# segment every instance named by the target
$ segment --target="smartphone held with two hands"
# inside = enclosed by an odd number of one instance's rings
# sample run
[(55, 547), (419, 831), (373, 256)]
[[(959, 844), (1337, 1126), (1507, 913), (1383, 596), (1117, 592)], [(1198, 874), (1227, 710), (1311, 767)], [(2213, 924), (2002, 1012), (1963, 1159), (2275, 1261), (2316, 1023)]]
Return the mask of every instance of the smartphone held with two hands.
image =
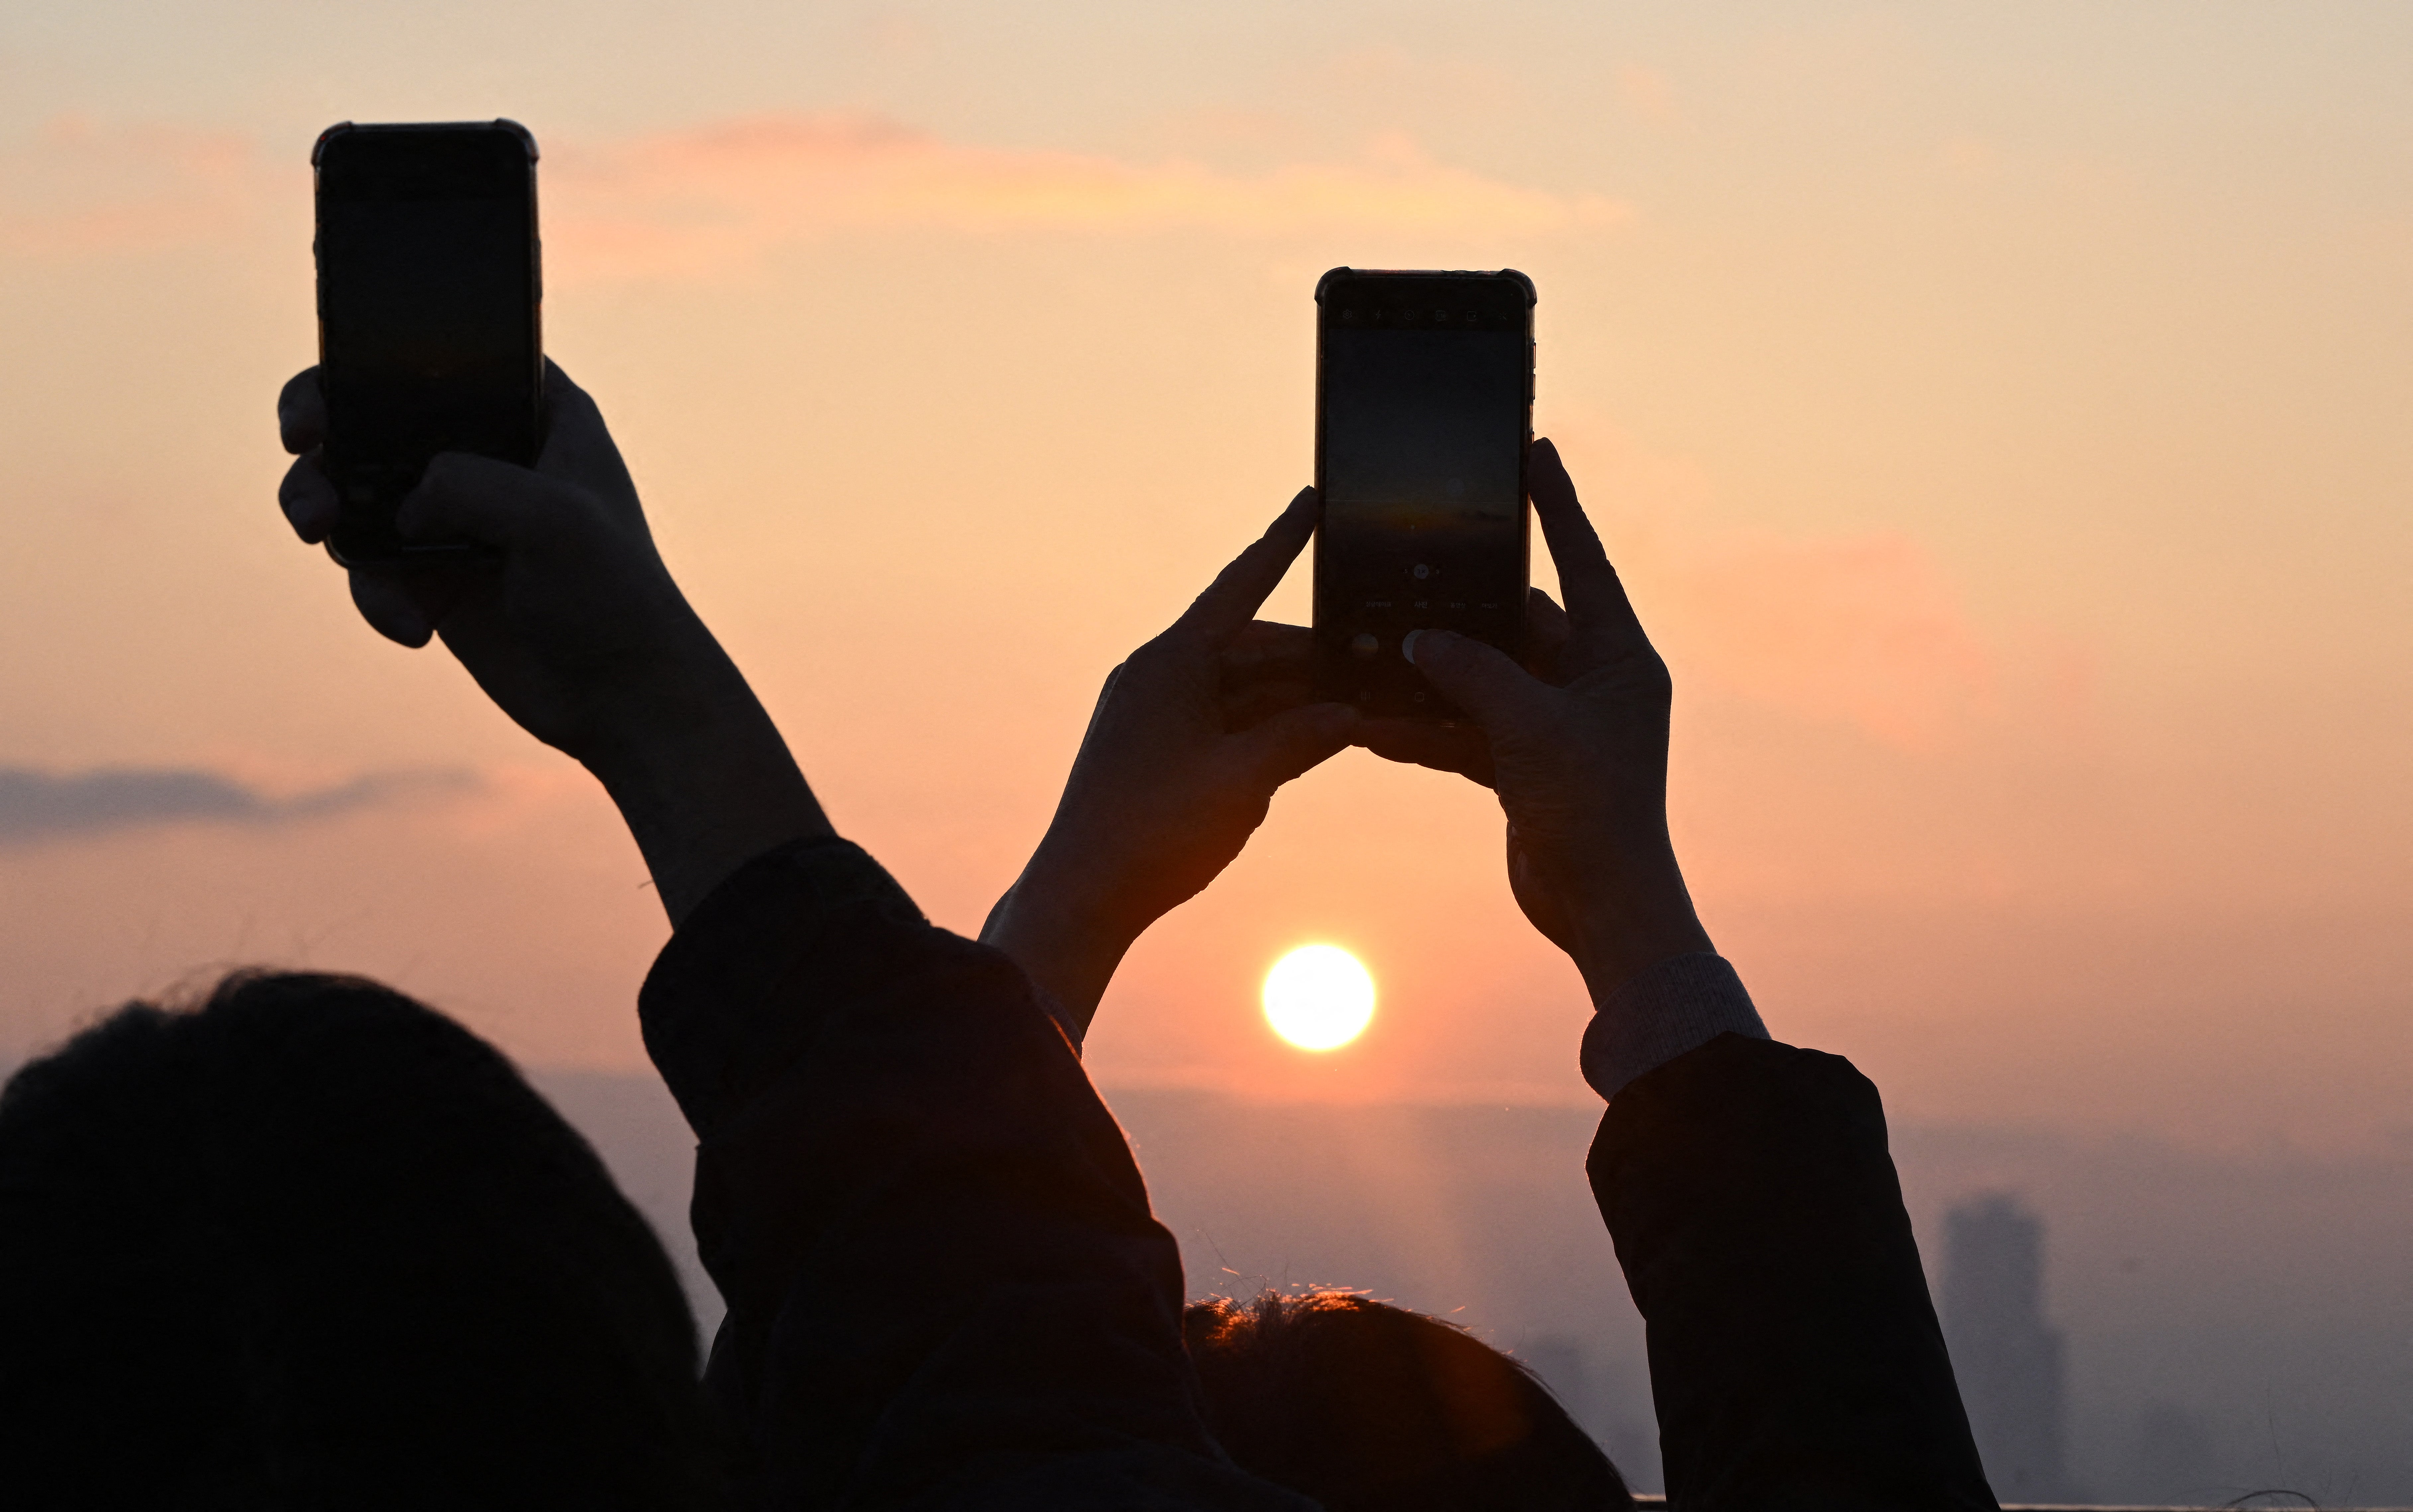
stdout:
[(1529, 517), (1526, 484), (1534, 370), (1533, 285), (1521, 272), (1372, 272), (1340, 268), (1325, 274), (1315, 290), (1318, 328), (1315, 482), (1321, 503), (1313, 568), (1313, 628), (1318, 697), (1350, 703), (1375, 717), (1447, 719), (1458, 715), (1406, 659), (1401, 645), (1415, 630), (1449, 630), (1519, 653), (1529, 571)]

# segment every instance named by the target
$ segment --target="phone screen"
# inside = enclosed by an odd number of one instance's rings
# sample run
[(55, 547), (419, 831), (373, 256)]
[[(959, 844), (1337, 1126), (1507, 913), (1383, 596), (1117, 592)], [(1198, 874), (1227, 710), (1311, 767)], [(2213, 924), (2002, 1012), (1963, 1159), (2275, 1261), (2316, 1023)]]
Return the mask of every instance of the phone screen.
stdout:
[(1523, 466), (1530, 423), (1531, 325), (1529, 287), (1512, 274), (1487, 278), (1404, 274), (1357, 274), (1325, 284), (1319, 359), (1319, 477), (1323, 507), (1317, 544), (1317, 628), (1328, 694), (1388, 713), (1443, 713), (1399, 654), (1399, 643), (1412, 629), (1446, 627), (1512, 648), (1520, 626), (1528, 567)]
[(352, 128), (328, 137), (319, 162), (318, 240), (322, 381), (329, 410), (328, 467), (345, 504), (348, 540), (363, 554), (400, 548), (391, 538), (392, 510), (437, 452), (466, 451), (526, 464), (537, 452), (540, 351), (531, 163), (525, 137), (511, 129), (477, 126), (458, 127)]

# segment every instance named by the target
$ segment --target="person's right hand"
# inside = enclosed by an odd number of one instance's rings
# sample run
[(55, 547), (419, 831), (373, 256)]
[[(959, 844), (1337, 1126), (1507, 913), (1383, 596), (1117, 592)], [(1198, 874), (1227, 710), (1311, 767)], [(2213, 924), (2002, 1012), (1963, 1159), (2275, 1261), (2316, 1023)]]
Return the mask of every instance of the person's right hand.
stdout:
[[(543, 450), (532, 468), (461, 452), (438, 455), (397, 511), (397, 527), (407, 539), (466, 538), (493, 549), (499, 560), (350, 573), (351, 595), (364, 619), (385, 637), (415, 649), (438, 634), (491, 699), (532, 735), (583, 761), (620, 735), (625, 706), (679, 676), (709, 640), (655, 550), (635, 487), (593, 400), (548, 362)], [(317, 368), (293, 378), (278, 398), (278, 421), (285, 448), (297, 456), (278, 494), (285, 514), (303, 541), (321, 542), (337, 523), (338, 498), (318, 460), (327, 419)]]
[[(415, 649), (438, 635), (490, 698), (529, 734), (580, 761), (604, 783), (639, 843), (674, 924), (744, 861), (786, 840), (830, 830), (774, 725), (733, 664), (684, 598), (654, 546), (634, 485), (594, 401), (548, 362), (544, 446), (533, 468), (460, 452), (437, 455), (397, 511), (396, 528), (407, 539), (466, 539), (488, 549), (492, 561), (350, 574), (352, 598), (365, 619), (386, 637)], [(278, 494), (282, 510), (303, 541), (321, 541), (338, 522), (339, 499), (318, 462), (327, 417), (316, 368), (288, 383), (277, 404), (284, 446), (297, 456)]]
[(1527, 666), (1479, 641), (1437, 629), (1412, 633), (1404, 649), (1431, 684), (1473, 719), (1473, 727), (1399, 720), (1367, 721), (1356, 741), (1382, 757), (1459, 772), (1495, 789), (1507, 819), (1508, 868), (1514, 896), (1534, 926), (1574, 957), (1597, 1002), (1643, 968), (1674, 956), (1712, 949), (1687, 893), (1667, 830), (1665, 801), (1672, 685), (1665, 665), (1650, 644), (1551, 442), (1535, 441), (1529, 469), (1531, 497), (1568, 600), (1564, 612), (1536, 588), (1529, 599)]

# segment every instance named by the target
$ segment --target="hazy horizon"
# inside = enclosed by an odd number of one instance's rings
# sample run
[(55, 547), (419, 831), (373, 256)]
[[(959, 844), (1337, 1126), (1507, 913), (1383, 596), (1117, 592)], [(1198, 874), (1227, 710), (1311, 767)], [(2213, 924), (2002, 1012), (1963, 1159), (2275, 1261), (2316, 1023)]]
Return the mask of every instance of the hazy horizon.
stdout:
[[(2262, 1487), (2284, 1486), (2342, 1506), (2413, 1502), (2413, 1446), (2401, 1430), (2413, 1383), (2401, 1342), (2413, 1317), (2413, 1147), (2359, 1155), (2271, 1150), (2207, 1154), (2154, 1140), (1895, 1122), (1893, 1148), (1934, 1291), (1949, 1265), (1945, 1212), (1977, 1196), (2010, 1193), (2044, 1221), (2044, 1317), (2065, 1336), (2069, 1490), (2108, 1502), (2221, 1505)], [(1159, 1214), (1181, 1244), (1191, 1297), (1332, 1285), (1446, 1315), (1536, 1367), (1639, 1486), (1661, 1485), (1642, 1331), (1585, 1185), (1582, 1165), (1596, 1109), (1256, 1102), (1216, 1092), (1107, 1086), (1103, 1095), (1130, 1134)], [(678, 1259), (707, 1333), (720, 1313), (685, 1226), (692, 1144), (660, 1084), (644, 1075), (539, 1074), (536, 1081), (593, 1140)]]

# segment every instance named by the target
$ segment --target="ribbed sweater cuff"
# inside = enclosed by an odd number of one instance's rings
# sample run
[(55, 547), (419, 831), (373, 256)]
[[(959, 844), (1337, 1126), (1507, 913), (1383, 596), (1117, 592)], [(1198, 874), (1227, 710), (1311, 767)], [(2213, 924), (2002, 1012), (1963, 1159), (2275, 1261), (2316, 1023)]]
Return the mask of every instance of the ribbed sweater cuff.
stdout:
[(1737, 972), (1724, 957), (1709, 953), (1692, 953), (1670, 957), (1640, 971), (1600, 1002), (1582, 1040), (1581, 1067), (1586, 1080), (1604, 1099), (1611, 1100), (1635, 1079), (1727, 1031), (1763, 1040), (1770, 1038)]

